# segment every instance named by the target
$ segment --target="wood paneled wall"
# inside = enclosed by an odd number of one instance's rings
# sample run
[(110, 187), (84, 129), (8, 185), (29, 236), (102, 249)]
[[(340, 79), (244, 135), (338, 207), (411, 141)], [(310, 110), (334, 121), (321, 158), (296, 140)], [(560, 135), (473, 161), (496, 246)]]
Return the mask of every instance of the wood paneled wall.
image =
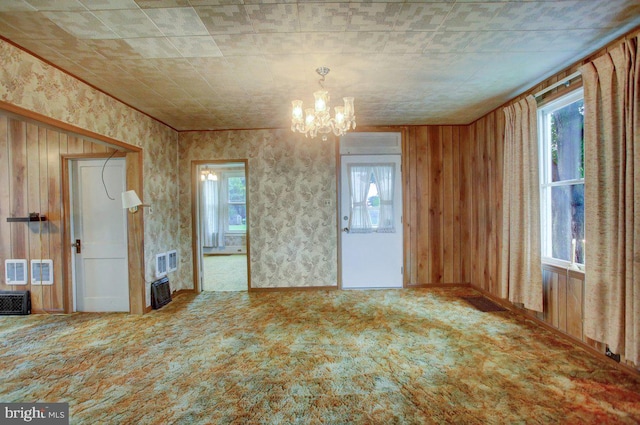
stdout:
[[(63, 266), (62, 258), (63, 238), (61, 172), (61, 154), (74, 154), (103, 153), (110, 151), (106, 146), (41, 125), (0, 114), (0, 260), (1, 264), (0, 277), (0, 290), (31, 290), (32, 310), (36, 312), (48, 311), (57, 312), (64, 310)], [(53, 259), (54, 284), (50, 286), (29, 285), (23, 286), (5, 285), (4, 259)], [(37, 212), (46, 216), (48, 221), (40, 223), (10, 223), (6, 221), (7, 217), (23, 217), (32, 212)]]
[(471, 175), (466, 161), (464, 147), (460, 140), (467, 140), (466, 126), (419, 126), (408, 128), (404, 142), (403, 175), (404, 183), (405, 203), (403, 220), (407, 229), (405, 241), (405, 285), (410, 286), (421, 286), (451, 284), (468, 282), (468, 276), (471, 265), (468, 256), (470, 239), (468, 206)]

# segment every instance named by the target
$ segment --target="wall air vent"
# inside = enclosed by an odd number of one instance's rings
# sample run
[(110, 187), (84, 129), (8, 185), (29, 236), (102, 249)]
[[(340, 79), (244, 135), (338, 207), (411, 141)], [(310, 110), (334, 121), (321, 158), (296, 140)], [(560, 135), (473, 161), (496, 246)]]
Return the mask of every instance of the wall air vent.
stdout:
[(156, 278), (159, 278), (167, 275), (167, 256), (166, 252), (161, 254), (157, 254), (156, 257)]
[(8, 285), (27, 285), (27, 259), (6, 259), (5, 262), (5, 283)]
[(31, 260), (31, 285), (53, 285), (53, 261), (49, 259), (37, 259), (35, 260)]
[(177, 270), (177, 252), (176, 250), (172, 250), (167, 253), (167, 258), (168, 264), (167, 271), (169, 272), (173, 272)]

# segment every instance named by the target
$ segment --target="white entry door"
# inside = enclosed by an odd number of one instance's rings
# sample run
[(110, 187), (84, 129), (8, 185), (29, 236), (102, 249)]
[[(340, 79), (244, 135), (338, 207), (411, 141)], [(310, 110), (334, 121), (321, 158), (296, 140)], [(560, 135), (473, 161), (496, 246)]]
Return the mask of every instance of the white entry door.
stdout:
[(403, 231), (401, 222), (402, 212), (401, 155), (342, 155), (341, 160), (341, 249), (342, 289), (361, 288), (399, 288), (403, 286)]
[(77, 245), (73, 247), (75, 294), (75, 311), (96, 312), (130, 312), (129, 296), (126, 219), (126, 210), (122, 208), (121, 193), (126, 190), (126, 168), (124, 159), (112, 158), (105, 163), (106, 159), (94, 160), (78, 160), (73, 162), (71, 181), (72, 206), (73, 210), (72, 223), (72, 243)]

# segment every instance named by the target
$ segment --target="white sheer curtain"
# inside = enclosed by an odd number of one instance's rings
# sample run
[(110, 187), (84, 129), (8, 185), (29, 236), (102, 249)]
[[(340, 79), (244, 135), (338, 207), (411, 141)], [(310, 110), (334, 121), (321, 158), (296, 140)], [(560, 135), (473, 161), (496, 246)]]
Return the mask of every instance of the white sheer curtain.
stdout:
[(371, 175), (373, 171), (371, 165), (349, 165), (348, 169), (349, 175), (349, 181), (351, 196), (351, 211), (349, 227), (351, 233), (368, 233), (373, 231), (373, 230), (366, 204)]
[(218, 226), (216, 219), (216, 210), (218, 203), (218, 187), (217, 182), (210, 180), (200, 181), (202, 205), (200, 213), (202, 217), (201, 221), (202, 225), (202, 246), (209, 248), (214, 248), (218, 246), (217, 230)]
[(202, 242), (204, 247), (215, 248), (224, 247), (224, 215), (222, 210), (224, 205), (221, 192), (219, 181), (210, 180), (206, 180), (201, 183), (201, 212), (202, 234)]
[(380, 203), (379, 219), (377, 233), (395, 233), (394, 205), (394, 188), (395, 164), (391, 163), (389, 164), (380, 164), (371, 166), (376, 181)]

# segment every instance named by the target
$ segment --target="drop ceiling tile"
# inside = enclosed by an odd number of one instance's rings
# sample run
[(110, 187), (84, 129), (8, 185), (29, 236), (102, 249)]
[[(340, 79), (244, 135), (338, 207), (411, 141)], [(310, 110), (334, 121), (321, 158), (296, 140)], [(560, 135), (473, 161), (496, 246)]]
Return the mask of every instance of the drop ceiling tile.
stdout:
[[(260, 4), (283, 3), (291, 3), (293, 4), (298, 3), (298, 0), (219, 0), (221, 1), (225, 1), (232, 2), (234, 1), (242, 3), (246, 5), (251, 4)], [(191, 3), (198, 2), (208, 2), (206, 1), (213, 2), (217, 0), (195, 0)]]
[(84, 44), (93, 50), (110, 59), (118, 59), (122, 58), (127, 59), (137, 59), (142, 58), (142, 55), (133, 49), (125, 40), (119, 39), (95, 39), (91, 40), (84, 40)]
[[(190, 4), (194, 7), (199, 6), (211, 6), (232, 5), (239, 5), (249, 3), (242, 0), (190, 0)], [(285, 3), (290, 1), (276, 1)]]
[(251, 5), (245, 5), (244, 8), (250, 19), (254, 31), (259, 32), (292, 32), (299, 31), (298, 13), (298, 9), (295, 4), (253, 4)]
[(510, 51), (514, 41), (514, 36), (513, 32), (507, 31), (478, 31), (470, 33), (469, 42), (463, 51), (474, 52)]
[(12, 40), (15, 39), (32, 39), (29, 32), (25, 32), (19, 29), (21, 27), (14, 27), (8, 23), (12, 21), (9, 19), (5, 19), (9, 14), (0, 12), (0, 33), (2, 36)]
[(388, 39), (388, 33), (384, 32), (345, 32), (344, 37), (345, 43), (343, 53), (378, 53), (383, 51)]
[(116, 10), (94, 11), (93, 14), (102, 22), (121, 38), (154, 37), (159, 37), (163, 35), (156, 26), (142, 10), (137, 9), (135, 10)]
[[(152, 65), (159, 70), (165, 75), (170, 75), (193, 72), (194, 68), (190, 62), (193, 59), (177, 58), (171, 58), (167, 59), (159, 58), (149, 59), (148, 61), (149, 65)], [(204, 58), (198, 60), (221, 60), (218, 58)]]
[(79, 0), (87, 9), (92, 10), (124, 9), (138, 9), (138, 6), (134, 0)]
[[(345, 32), (306, 32), (301, 34), (302, 52), (311, 54), (318, 53), (342, 53), (345, 46)], [(296, 53), (293, 51), (289, 53)]]
[(171, 37), (188, 36), (209, 35), (207, 29), (194, 9), (190, 7), (182, 8), (168, 8), (148, 9), (145, 12), (161, 30), (165, 36)]
[[(3, 36), (10, 37), (14, 34), (20, 35), (21, 38), (25, 38), (37, 40), (59, 39), (66, 38), (71, 38), (72, 36), (42, 14), (38, 12), (6, 12), (0, 14), (0, 21), (4, 23), (8, 28), (2, 31)], [(26, 28), (26, 31), (15, 30), (15, 33), (10, 29)]]
[(180, 53), (184, 58), (197, 57), (218, 57), (222, 56), (222, 53), (214, 41), (213, 37), (207, 35), (207, 36), (175, 37), (169, 37), (168, 39)]
[(55, 64), (58, 60), (59, 61), (67, 59), (59, 53), (51, 47), (45, 40), (41, 40), (21, 39), (17, 38), (13, 40), (17, 43), (17, 44), (31, 52), (36, 55), (42, 58)]
[(39, 11), (82, 11), (86, 10), (82, 3), (77, 0), (58, 0), (54, 1), (48, 0), (26, 0), (28, 3)]
[(350, 3), (350, 15), (347, 31), (392, 31), (396, 22), (399, 13), (402, 7), (400, 3)]
[(93, 58), (88, 58), (76, 61), (78, 65), (100, 77), (106, 79), (111, 78), (116, 79), (121, 77), (125, 78), (128, 73), (122, 69), (113, 62), (107, 59)]
[(74, 36), (81, 39), (107, 39), (120, 38), (113, 31), (104, 24), (94, 15), (90, 12), (77, 12), (45, 12), (44, 15), (53, 22), (65, 31)]
[(449, 32), (439, 31), (430, 39), (424, 50), (425, 54), (432, 52), (458, 52), (462, 51), (466, 48), (474, 34), (473, 32), (469, 32), (463, 31), (459, 32), (453, 31)]
[(210, 34), (252, 33), (254, 30), (243, 6), (235, 5), (224, 5), (222, 6), (206, 6), (196, 7), (195, 9)]
[(602, 43), (604, 35), (604, 31), (597, 31), (582, 29), (556, 31), (550, 31), (546, 33), (555, 34), (555, 36), (550, 36), (546, 51), (574, 51), (583, 49), (587, 49), (595, 44)]
[(613, 0), (606, 2), (594, 2), (576, 1), (574, 12), (574, 20), (570, 22), (577, 28), (581, 29), (590, 28), (614, 28), (625, 22), (631, 20), (635, 20), (636, 24), (640, 22), (640, 2), (637, 1), (630, 5), (625, 1), (621, 0)]
[(408, 3), (403, 5), (401, 10), (398, 15), (397, 21), (395, 27), (395, 31), (434, 31), (438, 29), (452, 9), (453, 5), (449, 3)]
[(554, 30), (567, 29), (574, 26), (575, 22), (588, 18), (583, 15), (583, 6), (593, 2), (562, 1), (564, 2), (527, 2), (505, 3), (495, 16), (489, 23), (488, 28), (495, 30)]
[(96, 58), (101, 60), (106, 58), (102, 54), (91, 45), (86, 43), (82, 40), (72, 38), (68, 39), (50, 40), (46, 42), (50, 47), (62, 55), (71, 60), (81, 61)]
[(179, 51), (165, 38), (133, 38), (124, 40), (137, 52), (146, 58), (171, 58), (182, 57)]
[(190, 3), (194, 3), (194, 1), (184, 0), (135, 0), (136, 4), (141, 8), (147, 9), (148, 8), (156, 8), (179, 7), (186, 7), (190, 6)]
[(491, 20), (504, 6), (502, 3), (457, 3), (443, 22), (442, 29), (449, 31), (463, 31), (484, 30), (489, 29), (488, 24)]
[(261, 53), (268, 54), (278, 54), (301, 53), (303, 52), (302, 34), (298, 33), (264, 33), (260, 34), (256, 34), (257, 38), (259, 41), (259, 48)]
[(252, 34), (218, 34), (213, 36), (214, 39), (218, 47), (224, 56), (237, 56), (256, 55), (261, 54), (261, 45), (259, 35), (251, 33)]
[[(509, 51), (517, 52), (536, 51), (551, 51), (566, 50), (568, 46), (563, 46), (562, 43), (555, 43), (560, 36), (567, 31), (543, 30), (541, 31), (505, 31), (504, 33), (509, 35), (512, 41), (509, 47)], [(593, 39), (585, 33), (579, 33), (571, 31), (575, 37), (579, 37), (575, 41), (582, 43), (586, 42), (591, 43)]]
[(165, 84), (160, 81), (163, 77), (162, 72), (156, 68), (150, 60), (144, 59), (116, 58), (110, 58), (112, 63), (123, 69), (125, 69), (137, 78), (141, 79), (143, 78), (147, 78), (155, 83), (159, 86), (163, 86)]
[(37, 9), (29, 4), (24, 0), (3, 0), (0, 4), (0, 12), (7, 12), (28, 11), (36, 11)]
[(313, 31), (328, 32), (337, 31), (341, 32), (346, 31), (349, 19), (349, 4), (345, 3), (298, 3), (298, 10), (301, 32), (315, 32)]

